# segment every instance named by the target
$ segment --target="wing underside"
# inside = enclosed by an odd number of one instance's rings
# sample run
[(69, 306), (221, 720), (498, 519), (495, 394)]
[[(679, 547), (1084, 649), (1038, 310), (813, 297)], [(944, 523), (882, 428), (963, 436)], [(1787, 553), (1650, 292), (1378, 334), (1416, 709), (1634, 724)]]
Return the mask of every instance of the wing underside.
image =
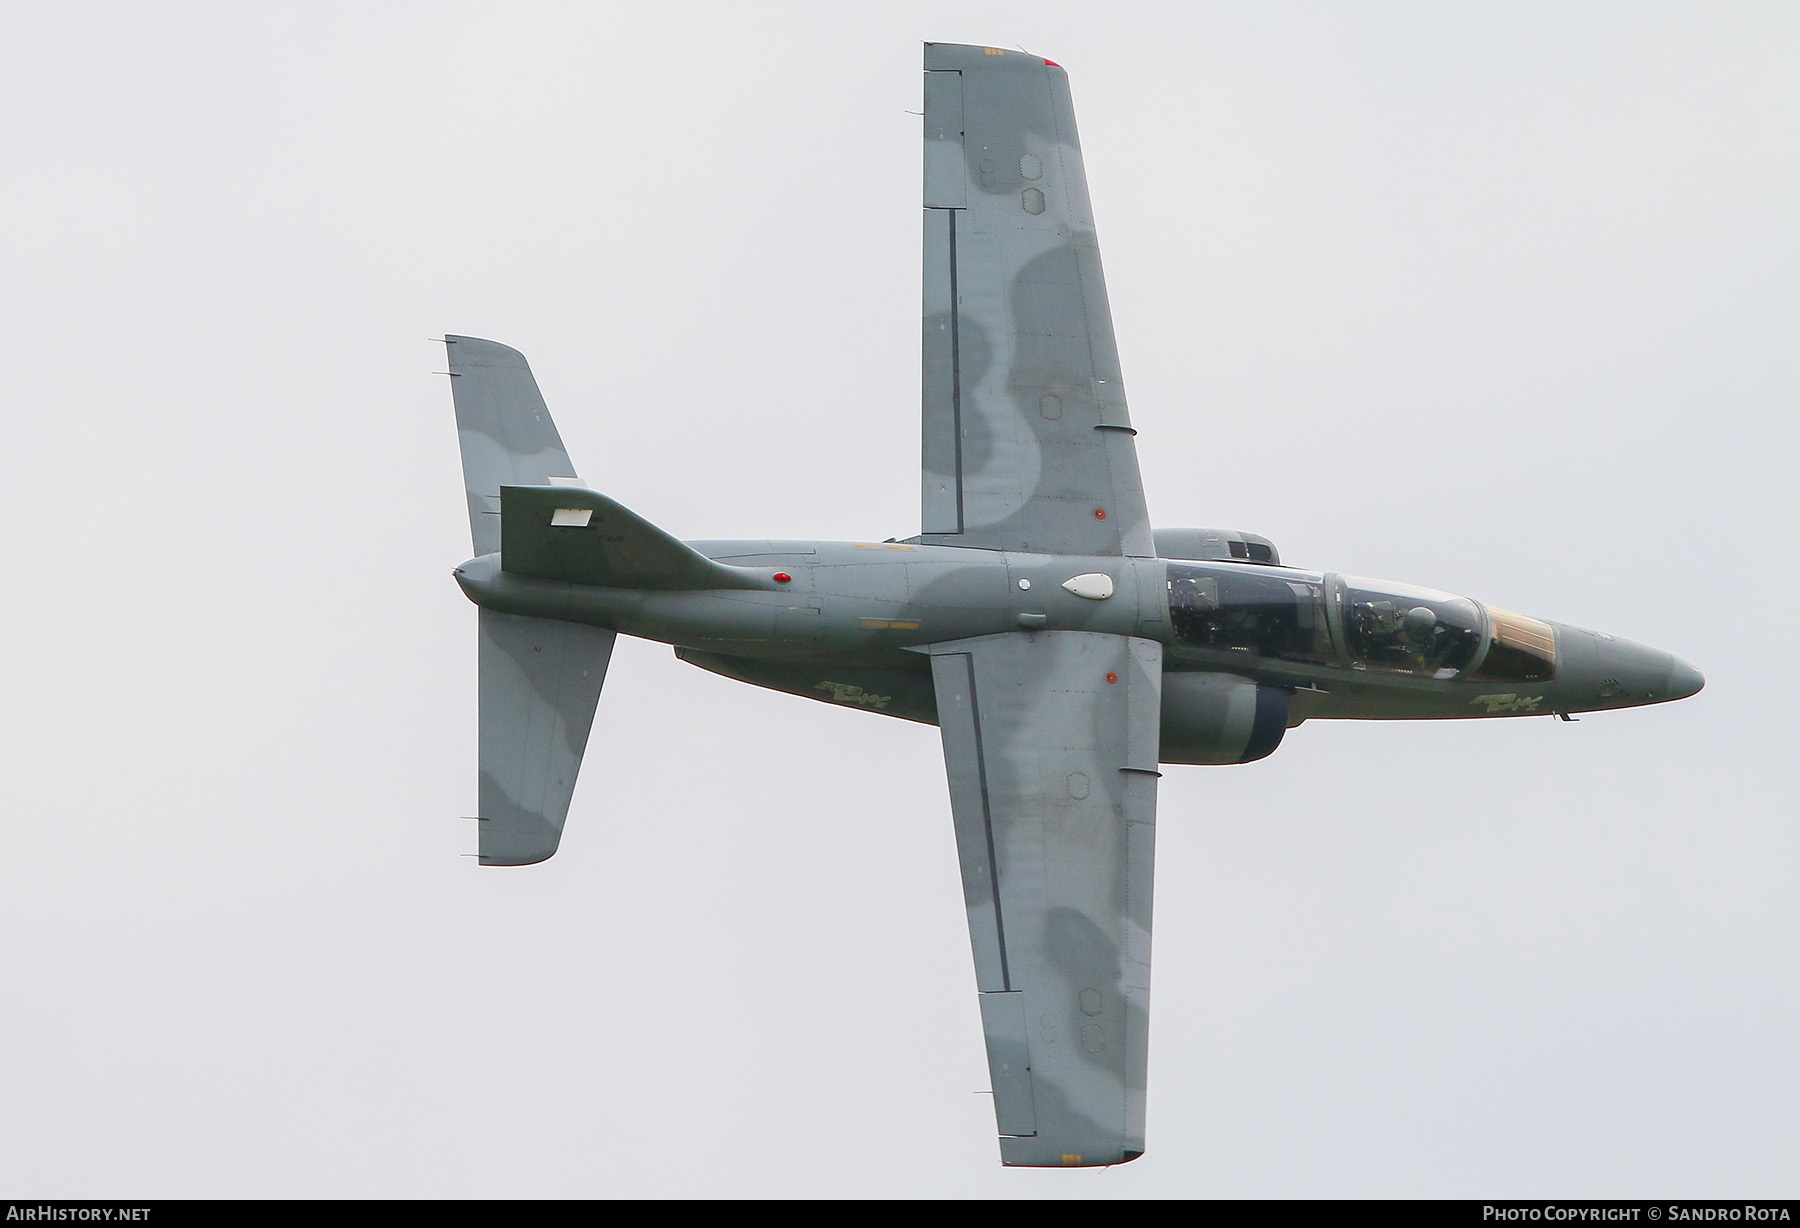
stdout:
[(1154, 555), (1066, 73), (1039, 58), (992, 48), (926, 45), (923, 345), (923, 539), (936, 544), (1088, 555)]
[(934, 646), (932, 668), (1004, 1164), (1028, 1166), (1105, 1165), (1133, 1159), (1143, 1151), (1152, 893), (1162, 645), (1145, 639), (1081, 632), (1020, 632)]

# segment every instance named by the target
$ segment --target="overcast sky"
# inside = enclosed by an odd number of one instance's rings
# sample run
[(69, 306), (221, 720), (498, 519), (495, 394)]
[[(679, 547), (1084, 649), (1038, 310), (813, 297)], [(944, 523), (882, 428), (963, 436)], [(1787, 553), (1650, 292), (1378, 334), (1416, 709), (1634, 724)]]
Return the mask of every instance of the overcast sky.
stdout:
[[(1800, 326), (1800, 10), (1791, 4), (981, 4), (905, 5), (6, 5), (0, 43), (0, 473), (11, 510), (0, 787), (0, 1196), (1089, 1195), (1792, 1196), (1800, 1185), (1800, 831), (1794, 802)], [(1255, 766), (1169, 769), (1161, 793), (1147, 1156), (1115, 1171), (1001, 1170), (936, 730), (748, 688), (679, 664), (665, 646), (620, 641), (560, 854), (528, 870), (475, 867), (476, 616), (449, 576), (469, 551), (442, 333), (490, 336), (526, 352), (584, 477), (677, 536), (877, 539), (917, 532), (920, 42), (1024, 46), (1070, 71), (1151, 510), (1158, 524), (1241, 528), (1274, 538), (1288, 563), (1433, 586), (1664, 647), (1706, 672), (1707, 690), (1686, 703), (1562, 722), (1308, 723)]]

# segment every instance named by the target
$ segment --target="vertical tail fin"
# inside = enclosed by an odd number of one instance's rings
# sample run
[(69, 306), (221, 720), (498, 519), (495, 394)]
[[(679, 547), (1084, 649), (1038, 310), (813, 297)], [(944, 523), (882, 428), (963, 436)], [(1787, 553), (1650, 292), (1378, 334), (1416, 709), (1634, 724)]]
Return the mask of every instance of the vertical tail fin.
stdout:
[(574, 469), (523, 354), (493, 341), (450, 335), (446, 339), (475, 555), (489, 554), (500, 549), (500, 486), (538, 486), (576, 482)]

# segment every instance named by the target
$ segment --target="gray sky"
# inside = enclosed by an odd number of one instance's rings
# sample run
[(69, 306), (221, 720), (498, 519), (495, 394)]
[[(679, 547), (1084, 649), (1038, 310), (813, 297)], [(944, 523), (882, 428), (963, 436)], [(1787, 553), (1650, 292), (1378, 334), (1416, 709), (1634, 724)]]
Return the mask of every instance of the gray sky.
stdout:
[[(1794, 797), (1796, 410), (1800, 397), (1800, 11), (1790, 4), (1120, 6), (956, 3), (901, 6), (310, 5), (9, 6), (0, 83), (0, 472), (12, 504), (0, 883), (0, 1193), (36, 1197), (266, 1195), (1793, 1195), (1800, 1184), (1800, 846)], [(1237, 527), (1273, 537), (1287, 562), (1433, 586), (1654, 644), (1696, 663), (1709, 687), (1690, 702), (1563, 723), (1307, 724), (1255, 766), (1171, 769), (1162, 783), (1148, 1155), (1112, 1172), (1005, 1172), (999, 1166), (936, 731), (732, 684), (621, 640), (560, 855), (525, 871), (474, 867), (475, 615), (449, 577), (469, 548), (440, 335), (487, 335), (526, 351), (583, 475), (678, 536), (879, 538), (917, 531), (919, 42), (1024, 45), (1070, 69), (1152, 512), (1159, 524)]]

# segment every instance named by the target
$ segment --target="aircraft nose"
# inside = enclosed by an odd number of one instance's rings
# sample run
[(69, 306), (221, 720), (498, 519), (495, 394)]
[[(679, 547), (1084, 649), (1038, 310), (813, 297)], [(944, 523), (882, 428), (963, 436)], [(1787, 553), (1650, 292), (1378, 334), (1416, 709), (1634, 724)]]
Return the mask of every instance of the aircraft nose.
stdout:
[(1692, 696), (1704, 686), (1704, 678), (1694, 667), (1668, 653), (1613, 636), (1566, 627), (1558, 627), (1559, 653), (1566, 649), (1565, 669), (1561, 671), (1562, 701), (1575, 710), (1600, 710), (1665, 702)]
[(1683, 699), (1699, 692), (1705, 685), (1705, 678), (1696, 668), (1678, 658), (1673, 658), (1667, 685), (1667, 695), (1670, 700)]

